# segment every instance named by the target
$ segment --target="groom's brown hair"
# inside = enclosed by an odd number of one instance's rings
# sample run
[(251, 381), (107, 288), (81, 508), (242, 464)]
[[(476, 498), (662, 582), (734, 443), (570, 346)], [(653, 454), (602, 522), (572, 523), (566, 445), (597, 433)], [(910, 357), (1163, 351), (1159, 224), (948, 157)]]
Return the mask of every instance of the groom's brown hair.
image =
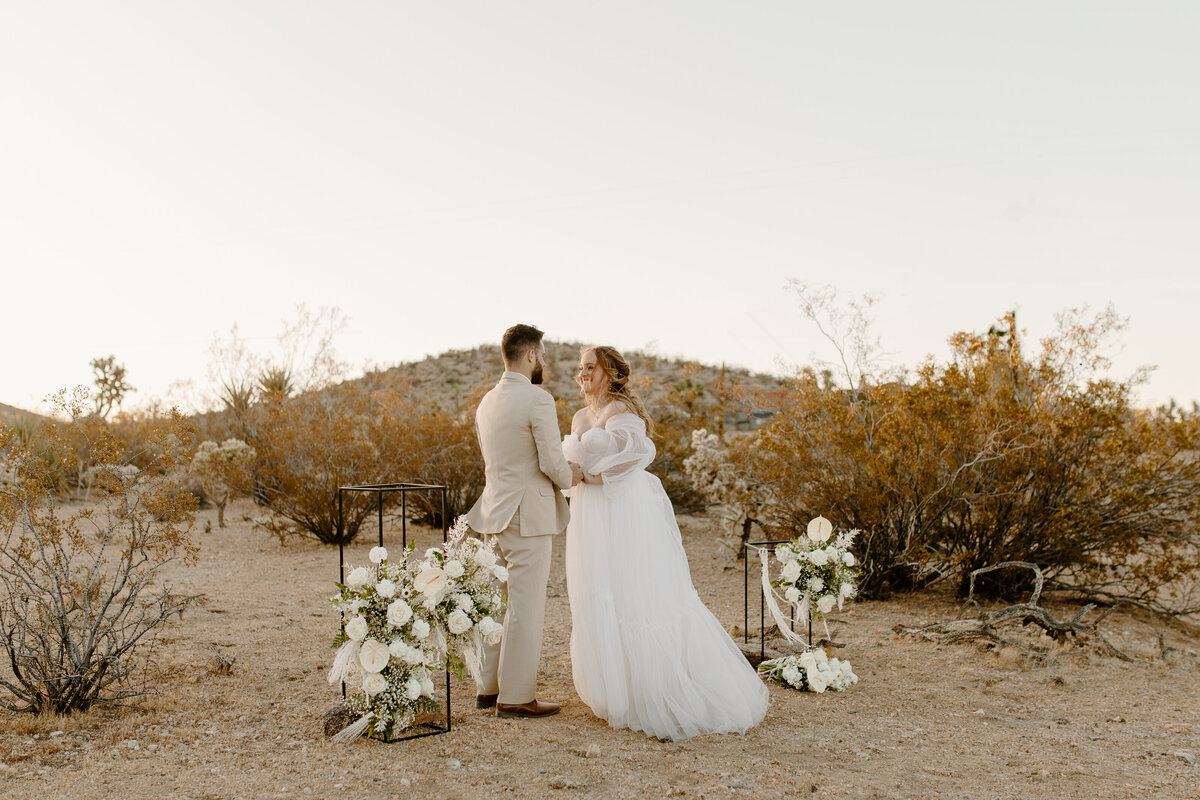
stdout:
[(502, 353), (505, 364), (513, 364), (520, 360), (529, 349), (536, 347), (541, 343), (544, 333), (535, 327), (527, 324), (518, 324), (509, 328), (504, 334), (502, 340)]

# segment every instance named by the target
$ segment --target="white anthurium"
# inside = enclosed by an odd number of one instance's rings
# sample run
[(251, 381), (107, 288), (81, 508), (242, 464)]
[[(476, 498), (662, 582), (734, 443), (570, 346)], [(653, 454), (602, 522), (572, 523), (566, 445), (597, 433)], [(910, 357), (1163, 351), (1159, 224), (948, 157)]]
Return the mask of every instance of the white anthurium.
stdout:
[(365, 673), (379, 673), (387, 666), (391, 656), (388, 646), (378, 640), (371, 638), (364, 641), (360, 649), (358, 660)]
[(827, 541), (831, 537), (833, 529), (830, 521), (822, 516), (818, 516), (809, 522), (807, 528), (807, 535), (810, 540), (818, 543)]

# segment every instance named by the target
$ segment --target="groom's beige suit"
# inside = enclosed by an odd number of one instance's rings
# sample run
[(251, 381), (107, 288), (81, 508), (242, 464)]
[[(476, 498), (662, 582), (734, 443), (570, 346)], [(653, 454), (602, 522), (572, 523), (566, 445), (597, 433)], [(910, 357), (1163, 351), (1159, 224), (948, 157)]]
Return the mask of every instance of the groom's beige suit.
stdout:
[(495, 535), (499, 551), (508, 570), (507, 596), (508, 604), (501, 644), (484, 648), (479, 694), (498, 694), (500, 704), (525, 704), (535, 699), (537, 671), (541, 651), (547, 583), (550, 567), (553, 536), (566, 528), (570, 508), (559, 490), (572, 486), (572, 471), (561, 451), (561, 439), (553, 397), (520, 373), (506, 371), (497, 385), (485, 395), (476, 412), (477, 433), (485, 465), (485, 491), (467, 514), (468, 526), (480, 534)]

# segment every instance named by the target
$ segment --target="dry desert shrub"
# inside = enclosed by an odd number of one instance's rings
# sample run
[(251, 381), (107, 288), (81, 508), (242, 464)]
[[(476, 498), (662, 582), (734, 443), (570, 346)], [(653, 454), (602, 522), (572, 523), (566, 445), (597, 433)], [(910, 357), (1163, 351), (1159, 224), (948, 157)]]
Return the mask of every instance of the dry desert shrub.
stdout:
[(343, 526), (339, 529), (338, 488), (343, 485), (388, 482), (395, 459), (393, 427), (374, 392), (357, 383), (349, 382), (308, 393), (259, 404), (246, 410), (250, 420), (248, 443), (257, 453), (249, 473), (249, 490), (272, 514), (255, 521), (282, 539), (290, 535), (310, 535), (327, 544), (349, 543), (375, 507), (360, 493), (346, 493), (343, 508)]
[(58, 395), (55, 405), (72, 420), (69, 424), (46, 426), (45, 436), (55, 447), (84, 453), (96, 469), (94, 501), (68, 513), (56, 508), (57, 478), (38, 454), (20, 443), (12, 430), (0, 428), (0, 449), (6, 464), (6, 478), (0, 490), (0, 641), (7, 664), (0, 678), (5, 694), (0, 704), (15, 711), (64, 714), (147, 694), (160, 677), (153, 672), (153, 648), (157, 634), (172, 617), (182, 613), (192, 599), (176, 594), (158, 579), (164, 567), (175, 560), (194, 561), (197, 551), (189, 536), (196, 502), (174, 477), (179, 460), (191, 445), (191, 429), (178, 414), (162, 419), (147, 435), (140, 452), (132, 452), (97, 416), (84, 414), (85, 391)]
[[(1076, 311), (1061, 316), (1058, 330), (1030, 355), (1010, 313), (985, 333), (960, 333), (950, 338), (951, 358), (944, 364), (929, 358), (912, 377), (878, 374), (869, 369), (870, 340), (861, 306), (839, 320), (820, 319), (843, 359), (842, 384), (802, 369), (769, 403), (775, 413), (748, 444), (730, 449), (728, 472), (742, 481), (732, 481), (725, 501), (750, 513), (773, 535), (792, 537), (817, 514), (863, 531), (858, 541), (864, 594), (879, 596), (944, 580), (957, 581), (964, 592), (971, 570), (1005, 561), (1032, 561), (1044, 569), (1047, 585), (1110, 601), (1123, 600), (1177, 615), (1197, 610), (1196, 599), (1176, 590), (1200, 577), (1200, 461), (1188, 455), (1200, 446), (1200, 422), (1188, 414), (1136, 410), (1131, 401), (1140, 376), (1120, 380), (1108, 377), (1102, 346), (1123, 324), (1111, 310), (1091, 316)], [(1009, 596), (1028, 588), (1027, 575), (1003, 571), (976, 591)], [(824, 299), (798, 286), (811, 319), (828, 309)]]

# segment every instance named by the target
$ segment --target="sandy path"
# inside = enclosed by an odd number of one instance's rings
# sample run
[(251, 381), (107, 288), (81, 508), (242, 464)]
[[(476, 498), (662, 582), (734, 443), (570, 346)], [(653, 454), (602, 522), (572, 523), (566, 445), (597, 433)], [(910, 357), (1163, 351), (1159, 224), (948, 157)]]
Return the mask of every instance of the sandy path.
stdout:
[[(969, 646), (940, 647), (895, 637), (893, 624), (950, 617), (957, 609), (948, 597), (932, 595), (848, 606), (839, 636), (863, 681), (843, 694), (807, 695), (772, 686), (770, 711), (763, 724), (748, 733), (664, 744), (596, 720), (572, 691), (568, 653), (569, 623), (561, 541), (556, 545), (542, 671), (542, 697), (565, 702), (563, 714), (543, 720), (499, 720), (474, 708), (472, 685), (453, 683), (453, 732), (394, 745), (362, 740), (348, 747), (331, 744), (321, 733), (321, 716), (340, 696), (325, 680), (337, 616), (326, 602), (336, 573), (336, 551), (305, 541), (284, 546), (238, 519), (250, 506), (238, 505), (227, 529), (201, 535), (201, 564), (172, 571), (179, 588), (208, 597), (169, 633), (168, 659), (185, 668), (187, 678), (142, 711), (108, 710), (69, 720), (37, 719), (0, 711), (0, 796), (8, 798), (76, 798), (455, 797), (654, 797), (997, 798), (1034, 796), (1065, 798), (1200, 798), (1200, 694), (1194, 657), (1149, 667), (1089, 656), (1062, 658), (1054, 669), (1032, 670)], [(729, 626), (741, 622), (742, 572), (724, 570), (708, 518), (687, 516), (681, 520), (694, 578), (710, 608)], [(1149, 649), (1155, 633), (1146, 620), (1116, 615), (1106, 627), (1123, 647)], [(209, 673), (215, 647), (236, 659), (232, 676)], [(1198, 641), (1169, 630), (1168, 643), (1196, 651)], [(366, 563), (367, 542), (348, 554), (350, 563)]]

